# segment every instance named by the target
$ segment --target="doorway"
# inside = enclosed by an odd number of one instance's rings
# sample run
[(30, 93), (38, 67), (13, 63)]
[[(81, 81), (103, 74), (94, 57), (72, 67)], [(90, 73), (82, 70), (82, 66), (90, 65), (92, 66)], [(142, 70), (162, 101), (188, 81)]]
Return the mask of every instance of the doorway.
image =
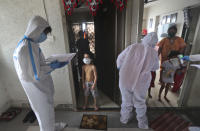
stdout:
[[(98, 106), (102, 109), (118, 109), (121, 101), (120, 92), (118, 86), (118, 78), (117, 74), (118, 74), (116, 67), (116, 59), (118, 54), (123, 48), (123, 44), (124, 39), (123, 32), (125, 22), (121, 22), (126, 19), (120, 20), (125, 17), (125, 13), (119, 12), (117, 10), (110, 1), (105, 1), (99, 8), (96, 16), (91, 15), (88, 7), (84, 3), (77, 8), (75, 8), (71, 16), (66, 16), (70, 45), (70, 52), (78, 52), (77, 45), (77, 41), (79, 38), (78, 32), (83, 30), (84, 34), (84, 39), (88, 39), (90, 47), (90, 51), (93, 55), (93, 60), (95, 65), (97, 69), (98, 78), (97, 82), (98, 94)], [(78, 64), (78, 58), (75, 58), (72, 62), (73, 77), (74, 81), (75, 89), (77, 104), (77, 109), (82, 109), (83, 104), (84, 100), (84, 96), (81, 81), (81, 76), (79, 72)], [(93, 108), (93, 100), (91, 94), (89, 97), (89, 103), (88, 108)]]
[[(165, 5), (164, 1), (160, 1), (160, 7), (165, 7), (166, 12), (159, 12), (158, 14), (158, 10), (157, 5), (154, 5), (150, 6), (147, 4), (144, 9), (144, 14), (143, 21), (144, 19), (143, 28), (144, 29), (148, 30), (148, 32), (157, 32), (159, 40), (159, 41), (166, 37), (167, 37), (167, 31), (170, 25), (172, 24), (176, 24), (178, 30), (176, 35), (183, 38), (187, 46), (186, 47), (184, 53), (185, 55), (189, 55), (191, 51), (192, 44), (194, 39), (194, 34), (196, 29), (199, 16), (199, 7), (195, 6), (183, 7), (182, 9), (173, 11), (166, 6), (163, 5)], [(187, 81), (188, 77), (187, 76), (192, 74), (186, 73), (184, 73), (186, 77), (180, 75), (179, 80), (182, 79), (179, 86), (178, 90), (174, 91), (173, 89), (174, 85), (172, 85), (167, 95), (170, 100), (170, 103), (166, 101), (163, 98), (162, 102), (158, 101), (158, 97), (159, 91), (161, 86), (159, 81), (160, 77), (160, 70), (156, 71), (155, 88), (152, 88), (151, 93), (151, 94), (153, 98), (147, 97), (147, 102), (148, 106), (153, 107), (177, 107), (181, 106), (181, 105), (187, 96), (188, 95), (186, 95), (188, 91), (185, 86), (184, 84), (185, 82), (183, 81)], [(151, 10), (155, 10), (154, 11), (155, 14), (152, 14)], [(187, 11), (183, 11), (184, 7)]]

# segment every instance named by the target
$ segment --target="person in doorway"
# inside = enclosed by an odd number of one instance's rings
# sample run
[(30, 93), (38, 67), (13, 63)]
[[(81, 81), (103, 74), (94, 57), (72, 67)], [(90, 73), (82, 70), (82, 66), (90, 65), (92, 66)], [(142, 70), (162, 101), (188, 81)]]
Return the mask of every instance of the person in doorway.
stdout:
[(84, 38), (84, 32), (82, 31), (80, 31), (79, 34), (80, 39), (77, 41), (78, 55), (78, 65), (80, 77), (82, 74), (82, 67), (84, 64), (82, 60), (83, 60), (83, 56), (85, 52), (89, 52), (90, 54), (89, 42), (87, 38)]
[(127, 124), (131, 117), (133, 107), (137, 108), (136, 109), (137, 118), (138, 122), (138, 127), (144, 129), (148, 129), (148, 122), (146, 114), (147, 107), (146, 106), (146, 96), (151, 80), (151, 71), (155, 71), (160, 68), (159, 67), (159, 60), (157, 51), (154, 48), (158, 40), (157, 35), (157, 34), (153, 32), (148, 34), (143, 38), (143, 39), (141, 43), (137, 44), (133, 44), (129, 46), (121, 53), (119, 55), (117, 59), (117, 67), (119, 70), (119, 85), (122, 97), (121, 114), (120, 121), (125, 124)]
[[(158, 43), (159, 48), (158, 52), (160, 56), (161, 54), (161, 66), (164, 61), (168, 60), (168, 54), (172, 51), (178, 51), (182, 54), (183, 54), (186, 46), (186, 44), (182, 38), (177, 36), (176, 37), (177, 29), (176, 24), (171, 24), (169, 28), (168, 29), (168, 37), (167, 37), (163, 39)], [(175, 75), (175, 76), (179, 76), (179, 79), (175, 78), (174, 79), (179, 81), (175, 81), (175, 83), (176, 83), (183, 81), (183, 79), (184, 73), (179, 73), (183, 71), (181, 70), (177, 70), (176, 74), (181, 74), (182, 76), (181, 78), (179, 75)], [(160, 80), (159, 80), (162, 85), (162, 77), (161, 79), (162, 71), (163, 71), (161, 67), (160, 70)], [(180, 86), (182, 84), (175, 84)], [(178, 87), (176, 88), (181, 88), (179, 87)]]
[(92, 64), (92, 61), (89, 55), (90, 54), (84, 54), (84, 56), (83, 61), (85, 65), (83, 65), (82, 70), (82, 85), (84, 90), (85, 102), (83, 108), (84, 109), (88, 108), (87, 107), (88, 99), (88, 97), (90, 93), (91, 92), (94, 99), (94, 108), (96, 112), (98, 110), (97, 103), (97, 86), (96, 88), (97, 82), (97, 75), (96, 66)]
[(65, 127), (67, 123), (59, 123), (55, 124), (54, 102), (53, 98), (54, 94), (54, 86), (52, 78), (50, 73), (56, 69), (65, 66), (68, 62), (58, 62), (56, 61), (49, 64), (46, 64), (44, 56), (40, 47), (40, 43), (44, 42), (47, 38), (47, 34), (51, 32), (51, 28), (46, 20), (39, 16), (34, 16), (29, 22), (24, 37), (18, 44), (14, 52), (13, 57), (15, 68), (19, 79), (24, 89), (30, 103), (31, 107), (35, 114), (37, 118), (40, 127), (40, 131), (59, 131)]
[(179, 51), (182, 55), (184, 52), (184, 50), (186, 46), (186, 44), (182, 38), (177, 36), (176, 37), (177, 29), (177, 28), (175, 24), (172, 24), (168, 29), (168, 37), (165, 38), (161, 40), (158, 44), (159, 48), (158, 53), (159, 51), (159, 55), (161, 55), (161, 64), (166, 60), (168, 60), (168, 54), (172, 51)]
[(161, 86), (159, 93), (159, 99), (157, 100), (161, 101), (161, 95), (163, 90), (165, 89), (164, 99), (168, 102), (170, 102), (170, 101), (167, 97), (168, 92), (171, 85), (173, 85), (174, 81), (174, 77), (176, 70), (181, 68), (181, 64), (180, 59), (176, 56), (181, 53), (173, 51), (168, 55), (168, 58), (169, 60), (164, 61), (161, 66), (163, 70), (161, 76), (162, 80), (160, 81), (162, 81)]

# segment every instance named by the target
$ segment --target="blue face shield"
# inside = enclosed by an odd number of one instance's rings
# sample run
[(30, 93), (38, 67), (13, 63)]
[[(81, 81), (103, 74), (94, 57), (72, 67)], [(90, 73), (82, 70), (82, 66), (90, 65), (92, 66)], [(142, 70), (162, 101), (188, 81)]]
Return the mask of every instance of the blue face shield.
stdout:
[(40, 43), (44, 42), (47, 38), (47, 36), (44, 32), (42, 33), (41, 34), (37, 41), (36, 42), (36, 43)]

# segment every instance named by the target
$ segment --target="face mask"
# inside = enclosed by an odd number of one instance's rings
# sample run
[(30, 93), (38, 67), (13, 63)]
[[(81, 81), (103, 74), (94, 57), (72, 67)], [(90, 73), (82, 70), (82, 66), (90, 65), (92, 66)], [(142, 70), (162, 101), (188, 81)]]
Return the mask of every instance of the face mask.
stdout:
[(85, 64), (90, 64), (91, 63), (91, 59), (89, 58), (84, 58), (83, 61)]
[(44, 42), (47, 38), (47, 35), (45, 33), (41, 33), (41, 34), (37, 41), (36, 42), (36, 43), (40, 43)]
[(175, 34), (177, 33), (173, 32), (169, 32), (169, 34), (168, 34), (170, 38), (175, 37)]

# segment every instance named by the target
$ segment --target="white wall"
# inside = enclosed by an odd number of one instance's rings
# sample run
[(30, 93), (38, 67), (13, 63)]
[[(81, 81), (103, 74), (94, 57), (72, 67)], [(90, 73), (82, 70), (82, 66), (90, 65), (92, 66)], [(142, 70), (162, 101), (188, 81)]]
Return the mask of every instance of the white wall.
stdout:
[[(0, 116), (10, 105), (10, 99), (8, 95), (8, 93), (6, 89), (6, 87), (5, 89), (3, 85), (2, 87), (3, 80), (2, 82), (2, 79), (0, 79)], [(2, 63), (0, 61), (0, 69), (2, 67)]]
[(1, 57), (2, 55), (2, 51), (3, 49), (0, 44), (0, 116), (10, 105), (10, 100), (11, 100), (9, 96), (8, 97), (8, 92), (4, 85), (6, 84), (5, 81), (7, 78), (4, 74), (2, 74), (3, 69), (7, 68), (6, 67), (4, 61), (5, 60)]
[[(64, 36), (64, 29), (67, 29), (63, 25), (63, 20), (64, 14), (61, 14), (60, 0), (55, 0), (51, 1), (45, 0), (47, 11), (46, 9), (47, 15), (45, 14), (44, 5), (42, 0), (14, 0), (10, 1), (4, 0), (0, 0), (0, 31), (1, 29), (0, 39), (1, 53), (0, 58), (4, 64), (4, 66), (0, 65), (1, 67), (0, 77), (3, 79), (3, 83), (0, 85), (7, 90), (12, 105), (20, 105), (23, 103), (28, 103), (27, 98), (21, 85), (17, 77), (14, 67), (12, 57), (13, 52), (18, 42), (23, 36), (27, 26), (28, 21), (32, 16), (37, 15), (43, 16), (44, 18), (48, 18), (49, 22), (53, 29), (52, 35), (54, 36), (55, 40), (51, 42), (46, 42), (41, 45), (43, 51), (46, 56), (56, 53), (64, 53), (68, 52), (68, 42), (66, 38), (65, 39), (66, 33)], [(70, 85), (68, 67), (61, 69), (57, 70), (52, 73), (53, 78), (55, 87), (55, 104), (72, 104), (72, 98)], [(7, 97), (2, 95), (1, 95), (1, 97)]]
[(0, 115), (10, 106), (9, 103), (9, 99), (6, 91), (5, 88), (0, 87)]
[(143, 6), (144, 1), (133, 0), (129, 0), (131, 1), (128, 1), (126, 11), (125, 29), (125, 47), (129, 46), (130, 44), (139, 42), (142, 39), (140, 38), (141, 36), (143, 16), (143, 10), (144, 6)]
[(147, 29), (148, 25), (148, 8), (144, 8), (143, 16), (143, 20), (142, 29)]
[(147, 13), (145, 18), (143, 18), (147, 20), (147, 29), (149, 26), (149, 22), (150, 18), (153, 18), (153, 27), (148, 29), (148, 32), (156, 31), (155, 23), (156, 19), (156, 16), (160, 16), (161, 20), (163, 18), (161, 17), (169, 14), (178, 13), (177, 22), (177, 26), (178, 30), (177, 35), (180, 36), (181, 36), (183, 26), (184, 18), (183, 12), (182, 10), (186, 7), (198, 4), (200, 4), (200, 0), (160, 0), (151, 6), (146, 7)]

